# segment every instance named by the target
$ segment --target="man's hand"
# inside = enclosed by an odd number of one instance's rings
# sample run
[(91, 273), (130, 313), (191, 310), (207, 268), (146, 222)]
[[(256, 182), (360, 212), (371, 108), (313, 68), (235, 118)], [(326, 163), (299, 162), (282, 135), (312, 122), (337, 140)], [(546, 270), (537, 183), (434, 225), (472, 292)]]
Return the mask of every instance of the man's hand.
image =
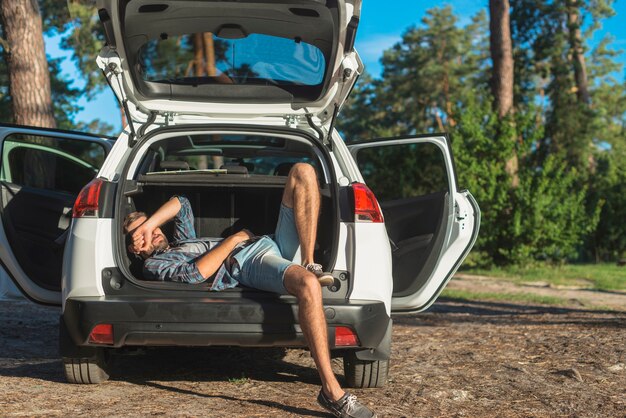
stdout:
[(255, 237), (255, 236), (252, 232), (247, 229), (244, 229), (240, 231), (233, 235), (233, 237), (235, 240), (236, 244), (243, 242)]
[(254, 237), (255, 236), (251, 231), (244, 229), (224, 239), (221, 243), (198, 259), (196, 263), (199, 271), (204, 278), (208, 278), (216, 272), (224, 261), (238, 244)]
[(143, 251), (149, 251), (152, 245), (152, 239), (155, 228), (150, 221), (149, 219), (138, 227), (135, 230), (132, 235), (132, 248), (134, 253), (138, 254)]

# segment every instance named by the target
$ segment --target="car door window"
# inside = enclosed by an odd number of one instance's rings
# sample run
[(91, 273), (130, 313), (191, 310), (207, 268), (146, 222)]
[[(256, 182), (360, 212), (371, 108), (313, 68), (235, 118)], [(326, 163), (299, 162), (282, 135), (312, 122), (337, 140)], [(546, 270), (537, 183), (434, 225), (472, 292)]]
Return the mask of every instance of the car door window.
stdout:
[(97, 143), (69, 139), (17, 134), (7, 137), (3, 144), (2, 158), (3, 162), (0, 176), (2, 180), (21, 186), (33, 187), (38, 189), (53, 190), (77, 195), (83, 186), (89, 182), (97, 173), (105, 158), (105, 149)]
[(368, 186), (381, 202), (427, 195), (447, 191), (449, 187), (444, 155), (437, 145), (430, 143), (410, 144), (400, 144), (360, 149), (358, 153), (358, 166)]

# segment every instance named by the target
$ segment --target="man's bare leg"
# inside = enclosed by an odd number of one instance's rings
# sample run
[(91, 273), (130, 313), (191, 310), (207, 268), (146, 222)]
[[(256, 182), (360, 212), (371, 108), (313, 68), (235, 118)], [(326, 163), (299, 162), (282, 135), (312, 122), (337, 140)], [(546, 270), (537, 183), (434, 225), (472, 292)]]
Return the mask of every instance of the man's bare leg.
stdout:
[(296, 163), (290, 172), (282, 199), (284, 205), (294, 210), (295, 223), (299, 238), (301, 250), (302, 264), (306, 265), (314, 262), (314, 249), (317, 233), (317, 227), (319, 215), (321, 198), (315, 169), (309, 164), (303, 163)]
[[(315, 275), (298, 266), (292, 266), (285, 273), (285, 286), (289, 292), (297, 297), (299, 305), (299, 322), (308, 344), (322, 381), (322, 387), (326, 394), (333, 399), (339, 399), (344, 393), (332, 371), (328, 343), (327, 326), (323, 310), (321, 288), (318, 283)], [(317, 232), (317, 224), (320, 207), (320, 193), (315, 169), (311, 165), (304, 163), (299, 163), (294, 165), (289, 174), (282, 201), (285, 206), (293, 208), (296, 227), (298, 234), (301, 248), (302, 264), (314, 263), (313, 253)]]
[(322, 387), (327, 396), (333, 400), (338, 400), (344, 393), (332, 370), (327, 332), (327, 325), (323, 309), (321, 288), (315, 275), (300, 266), (294, 265), (288, 268), (284, 277), (284, 285), (288, 292), (297, 297), (299, 309), (299, 323), (305, 337), (322, 382)]
[[(293, 266), (286, 270), (284, 284), (289, 293), (297, 297), (299, 306), (299, 322), (318, 370), (321, 379), (324, 392), (333, 400), (337, 400), (344, 394), (332, 370), (328, 344), (327, 325), (323, 309), (321, 288), (315, 275), (300, 266)], [(314, 248), (317, 232), (317, 225), (320, 207), (320, 196), (319, 187), (315, 170), (311, 165), (304, 163), (298, 163), (291, 169), (283, 196), (283, 204), (288, 207), (293, 208), (296, 227), (298, 234), (301, 248), (302, 264), (306, 265), (314, 262)]]
[[(357, 402), (355, 397), (348, 402), (347, 398), (342, 398), (346, 393), (341, 387), (332, 370), (328, 338), (327, 325), (324, 313), (320, 280), (317, 275), (302, 266), (292, 265), (286, 271), (284, 277), (284, 285), (288, 292), (297, 298), (299, 307), (298, 320), (321, 379), (323, 392), (330, 401), (334, 402), (341, 401), (341, 408), (349, 408), (351, 413), (357, 412), (359, 416), (369, 417), (376, 416), (370, 410)], [(303, 265), (314, 263), (314, 247), (316, 239), (321, 197), (315, 169), (311, 165), (304, 163), (297, 163), (290, 171), (283, 197), (282, 204), (294, 210), (294, 220), (298, 234)], [(321, 405), (326, 409), (339, 408), (335, 405), (331, 407), (320, 401)], [(335, 409), (333, 414), (337, 414)]]
[[(327, 325), (324, 313), (321, 286), (321, 276), (302, 266), (294, 265), (285, 270), (284, 285), (288, 292), (297, 297), (299, 309), (298, 320), (321, 379), (324, 397), (318, 397), (318, 403), (337, 416), (345, 414), (361, 417), (374, 417), (375, 415), (370, 409), (358, 402), (354, 396), (348, 396), (339, 384), (332, 370), (328, 338)], [(283, 205), (294, 209), (294, 219), (300, 243), (302, 262), (305, 266), (314, 263), (314, 247), (316, 239), (321, 197), (315, 170), (310, 164), (298, 163), (291, 169), (283, 197)]]

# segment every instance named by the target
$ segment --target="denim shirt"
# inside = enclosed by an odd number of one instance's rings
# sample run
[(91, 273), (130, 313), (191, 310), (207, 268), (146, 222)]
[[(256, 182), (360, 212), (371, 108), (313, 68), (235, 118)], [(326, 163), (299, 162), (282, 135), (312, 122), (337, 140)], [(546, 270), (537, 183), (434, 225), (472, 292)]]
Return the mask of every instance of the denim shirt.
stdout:
[[(197, 238), (194, 226), (194, 215), (189, 200), (183, 196), (175, 196), (171, 198), (178, 198), (181, 208), (174, 218), (175, 229), (172, 242), (168, 248), (164, 250), (157, 251), (144, 262), (143, 271), (144, 277), (149, 280), (170, 281), (189, 283), (201, 283), (207, 280), (199, 271), (196, 262), (201, 257), (220, 243), (223, 238)], [(238, 282), (231, 274), (223, 263), (217, 273), (210, 290), (221, 290), (237, 286)]]

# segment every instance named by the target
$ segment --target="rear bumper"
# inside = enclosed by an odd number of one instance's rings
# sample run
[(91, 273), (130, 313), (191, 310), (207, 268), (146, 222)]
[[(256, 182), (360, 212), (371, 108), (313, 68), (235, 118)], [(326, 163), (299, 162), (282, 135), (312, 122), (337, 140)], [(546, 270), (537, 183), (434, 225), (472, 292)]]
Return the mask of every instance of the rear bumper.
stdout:
[[(266, 346), (305, 347), (306, 343), (298, 322), (298, 308), (295, 298), (288, 297), (251, 299), (247, 298), (164, 298), (114, 297), (95, 297), (71, 298), (66, 301), (64, 313), (61, 318), (62, 337), (67, 336), (61, 339), (61, 355), (71, 357), (73, 348), (86, 347), (161, 346), (239, 346), (262, 347)], [(391, 321), (382, 302), (362, 301), (329, 300), (323, 305), (328, 326), (329, 347), (334, 350), (335, 326), (350, 326), (356, 333), (360, 342), (359, 347), (374, 352), (390, 337)], [(113, 324), (113, 345), (101, 345), (89, 343), (88, 338), (94, 326), (102, 323)]]

